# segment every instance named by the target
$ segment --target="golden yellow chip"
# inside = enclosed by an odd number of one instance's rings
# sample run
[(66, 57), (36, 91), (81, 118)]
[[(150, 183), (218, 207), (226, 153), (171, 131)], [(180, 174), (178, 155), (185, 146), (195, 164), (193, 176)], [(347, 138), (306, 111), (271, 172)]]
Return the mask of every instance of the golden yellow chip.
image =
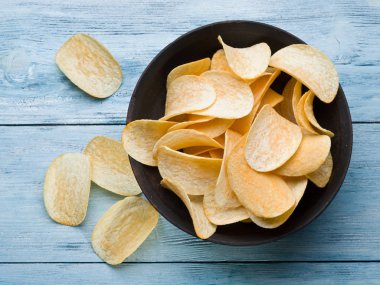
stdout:
[(260, 77), (253, 83), (251, 85), (251, 89), (254, 96), (254, 105), (252, 109), (249, 114), (244, 117), (237, 120), (235, 122), (231, 127), (231, 129), (238, 132), (243, 135), (248, 132), (255, 117), (260, 105), (262, 98), (269, 89), (271, 85), (280, 74), (281, 72), (278, 70), (273, 70), (272, 73), (267, 73)]
[(158, 162), (158, 168), (160, 173), (163, 178), (167, 178), (177, 185), (181, 185), (181, 186), (187, 194), (194, 195), (202, 195), (206, 192), (214, 189), (220, 171), (222, 160), (220, 159), (206, 158), (190, 155), (177, 151), (176, 151), (164, 146), (159, 149), (157, 158)]
[(224, 149), (220, 148), (217, 149), (209, 150), (210, 157), (214, 158), (218, 158), (222, 159), (223, 157)]
[(191, 75), (184, 75), (174, 80), (169, 86), (166, 98), (165, 116), (159, 120), (167, 120), (171, 118), (182, 114), (195, 112), (206, 108), (212, 105), (216, 99), (216, 94), (213, 85), (206, 79), (199, 76)]
[(322, 165), (315, 171), (306, 175), (306, 177), (312, 181), (315, 185), (321, 188), (325, 187), (329, 181), (332, 173), (333, 167), (333, 161), (332, 156), (330, 151), (326, 159)]
[(210, 155), (209, 151), (205, 152), (204, 152), (197, 155), (197, 156), (207, 158), (214, 158)]
[(254, 170), (247, 164), (244, 153), (245, 135), (232, 151), (227, 160), (227, 174), (230, 185), (239, 200), (244, 207), (257, 217), (270, 218), (276, 217), (283, 214), (293, 206), (295, 202), (294, 196), (290, 188), (281, 177), (270, 173), (261, 173)]
[(138, 248), (146, 239), (156, 226), (158, 221), (158, 213), (147, 201), (140, 197), (128, 197), (116, 203), (104, 213), (96, 225), (91, 237), (92, 246), (97, 255), (103, 260), (109, 264), (113, 265), (120, 264)]
[[(297, 123), (294, 113), (293, 108), (293, 95), (295, 84), (298, 82), (295, 78), (291, 78), (287, 83), (284, 88), (282, 93), (284, 100), (279, 104), (277, 109), (278, 109), (280, 115), (281, 115), (286, 119), (294, 123)], [(301, 95), (300, 93), (299, 96)], [(299, 97), (298, 100), (299, 102)]]
[(47, 171), (44, 184), (44, 201), (46, 210), (51, 218), (58, 223), (71, 226), (75, 226), (81, 224), (86, 215), (89, 197), (91, 182), (91, 170), (90, 159), (86, 155), (79, 153), (66, 153), (53, 160)]
[(217, 149), (217, 148), (210, 146), (191, 146), (193, 147), (188, 147), (183, 149), (183, 152), (187, 154), (194, 155), (198, 156), (207, 153), (209, 153), (209, 151)]
[(309, 122), (321, 133), (327, 135), (332, 138), (333, 136), (334, 138), (334, 133), (322, 127), (318, 122), (315, 117), (313, 109), (314, 94), (311, 91), (308, 96), (305, 100), (304, 108), (304, 112)]
[(224, 146), (225, 144), (225, 133), (221, 134), (220, 136), (213, 138), (220, 143), (220, 144)]
[(232, 119), (240, 118), (248, 114), (252, 108), (254, 99), (249, 85), (242, 81), (235, 78), (228, 73), (221, 71), (208, 71), (200, 75), (212, 84), (216, 93), (216, 99), (214, 103), (206, 109), (192, 113), (194, 114), (219, 118)]
[(294, 86), (293, 90), (292, 101), (292, 106), (293, 112), (295, 119), (296, 123), (300, 126), (301, 126), (297, 113), (297, 107), (302, 95), (302, 83), (299, 81), (297, 81)]
[(89, 95), (99, 98), (105, 98), (110, 96), (118, 90), (122, 82), (122, 72), (119, 64), (104, 46), (90, 36), (83, 34), (76, 34), (64, 43), (64, 44), (58, 51), (56, 55), (56, 62), (60, 70), (77, 86)]
[(300, 144), (302, 139), (302, 134), (300, 128), (296, 125), (280, 116), (273, 108), (266, 104), (261, 110), (251, 127), (249, 132), (245, 149), (245, 156), (248, 163), (254, 170), (262, 172), (271, 171), (278, 168), (291, 158), (296, 151)]
[(307, 91), (301, 98), (297, 104), (296, 119), (297, 120), (299, 125), (302, 129), (303, 133), (307, 135), (316, 135), (318, 134), (313, 128), (308, 120), (308, 118), (306, 116), (304, 108), (306, 99), (308, 98), (311, 93), (311, 91)]
[(193, 129), (200, 132), (204, 133), (208, 136), (212, 138), (218, 137), (219, 136), (225, 133), (226, 130), (232, 125), (235, 120), (230, 119), (226, 119), (216, 118), (209, 121), (193, 124), (187, 128), (189, 129)]
[(206, 58), (199, 60), (183, 64), (183, 65), (178, 66), (171, 71), (168, 75), (167, 80), (167, 88), (169, 88), (169, 85), (176, 79), (182, 76), (187, 75), (199, 75), (208, 70), (209, 70), (211, 61), (210, 62), (210, 58)]
[(284, 97), (272, 89), (270, 87), (269, 89), (265, 94), (262, 99), (258, 111), (260, 111), (263, 106), (268, 104), (269, 105), (274, 108), (280, 103), (284, 100)]
[(233, 148), (234, 148), (241, 138), (240, 134), (231, 130), (227, 130), (225, 134), (225, 146), (222, 163), (221, 170), (219, 174), (216, 186), (214, 191), (215, 201), (218, 206), (224, 208), (230, 208), (242, 206), (240, 202), (239, 202), (228, 181), (227, 174), (227, 160)]
[(157, 152), (160, 147), (166, 146), (174, 150), (197, 146), (201, 146), (211, 148), (211, 149), (216, 148), (223, 148), (223, 146), (213, 139), (209, 137), (205, 134), (194, 130), (188, 129), (181, 129), (179, 130), (173, 131), (166, 134), (158, 140), (154, 147), (153, 152), (153, 156), (156, 160), (157, 156)]
[(161, 182), (161, 186), (170, 190), (176, 194), (182, 201), (185, 205), (188, 210), (193, 222), (195, 232), (198, 237), (202, 239), (207, 239), (215, 233), (217, 226), (211, 223), (206, 216), (204, 211), (203, 204), (203, 196), (195, 196), (187, 195), (184, 189), (181, 184), (177, 184), (169, 179), (164, 177)]
[[(213, 119), (213, 117), (200, 116), (196, 115), (189, 114), (188, 116), (188, 120), (186, 120), (182, 122), (180, 122), (169, 128), (168, 132), (175, 131), (175, 130), (184, 129), (193, 124), (198, 123), (205, 122), (209, 121)], [(197, 116), (193, 118), (191, 118), (189, 117), (192, 116)]]
[(141, 163), (151, 166), (157, 166), (157, 162), (153, 156), (153, 150), (155, 145), (160, 138), (165, 135), (170, 127), (176, 124), (175, 122), (162, 121), (152, 120), (137, 120), (130, 123), (124, 128), (122, 136), (122, 143), (126, 152), (133, 158)]
[(269, 65), (284, 71), (292, 76), (296, 78), (313, 91), (320, 100), (326, 103), (332, 102), (337, 93), (339, 85), (339, 79), (338, 74), (334, 65), (329, 58), (318, 49), (308, 45), (302, 44), (293, 44), (277, 51), (271, 58)]
[(290, 209), (280, 216), (268, 219), (251, 216), (251, 220), (257, 225), (263, 228), (271, 229), (276, 228), (280, 226), (286, 222), (294, 211), (301, 199), (305, 191), (307, 184), (308, 180), (304, 177), (285, 177), (284, 180), (292, 191), (296, 201), (294, 205)]
[(92, 172), (91, 180), (101, 187), (117, 194), (126, 196), (137, 195), (141, 193), (141, 190), (134, 176), (130, 163), (128, 155), (125, 151), (121, 143), (113, 139), (101, 136), (97, 136), (90, 141), (84, 151), (84, 153), (91, 158)]
[(222, 207), (216, 204), (214, 195), (214, 191), (210, 191), (205, 193), (203, 200), (203, 205), (206, 216), (210, 221), (212, 223), (216, 225), (225, 225), (235, 223), (246, 219), (250, 217), (249, 213), (240, 203), (240, 206), (234, 208)]
[(271, 53), (270, 47), (266, 43), (262, 43), (256, 44), (250, 47), (244, 48), (234, 48), (229, 46), (223, 42), (221, 36), (218, 36), (218, 40), (222, 45), (225, 52), (226, 57), (228, 64), (236, 75), (245, 80), (251, 80), (256, 78), (263, 74), (266, 70), (269, 64)]
[(233, 76), (237, 78), (239, 78), (232, 70), (228, 64), (225, 54), (224, 50), (223, 49), (219, 49), (213, 56), (211, 61), (211, 65), (210, 70), (215, 70), (227, 72), (231, 74)]
[(326, 159), (330, 150), (331, 145), (331, 141), (329, 137), (325, 135), (306, 135), (302, 137), (302, 141), (294, 155), (283, 165), (279, 168), (275, 170), (275, 173), (285, 176), (301, 176), (309, 174), (317, 170), (323, 163)]

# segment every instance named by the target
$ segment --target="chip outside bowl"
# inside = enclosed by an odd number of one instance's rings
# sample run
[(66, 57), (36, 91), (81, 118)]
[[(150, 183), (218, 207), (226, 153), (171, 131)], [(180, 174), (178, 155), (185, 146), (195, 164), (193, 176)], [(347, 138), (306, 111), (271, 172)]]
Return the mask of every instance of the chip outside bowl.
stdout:
[[(238, 47), (245, 47), (260, 42), (267, 42), (272, 49), (272, 54), (281, 48), (291, 44), (304, 42), (293, 35), (276, 27), (261, 23), (249, 21), (225, 21), (210, 24), (191, 31), (178, 38), (162, 50), (151, 62), (142, 74), (132, 95), (128, 111), (127, 122), (139, 119), (158, 119), (164, 115), (166, 91), (166, 78), (171, 69), (181, 64), (206, 57), (211, 57), (215, 51), (221, 48), (216, 36), (221, 35), (227, 44)], [(218, 227), (217, 232), (207, 240), (215, 243), (239, 246), (251, 246), (270, 242), (281, 238), (302, 228), (310, 223), (322, 213), (332, 201), (342, 185), (350, 163), (352, 148), (352, 123), (349, 108), (343, 90), (340, 85), (336, 99), (331, 104), (325, 104), (316, 99), (314, 105), (316, 118), (322, 125), (335, 133), (332, 143), (331, 151), (334, 163), (334, 168), (330, 181), (324, 189), (318, 188), (309, 182), (303, 198), (293, 214), (285, 224), (275, 229), (263, 229), (253, 224), (239, 223)], [(146, 166), (136, 161), (131, 158), (132, 169), (143, 192), (147, 198), (163, 217), (182, 230), (194, 236), (195, 234), (190, 216), (186, 208), (175, 194), (160, 186), (161, 178), (157, 168)], [(275, 83), (274, 88), (282, 89), (288, 77), (282, 74)]]

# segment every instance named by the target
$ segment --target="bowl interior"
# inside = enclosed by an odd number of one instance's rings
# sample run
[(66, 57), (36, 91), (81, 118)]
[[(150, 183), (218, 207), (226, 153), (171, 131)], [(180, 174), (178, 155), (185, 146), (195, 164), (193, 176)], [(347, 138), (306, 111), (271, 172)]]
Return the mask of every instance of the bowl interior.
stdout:
[[(206, 57), (210, 57), (221, 47), (217, 40), (217, 36), (221, 35), (226, 43), (235, 47), (246, 47), (259, 42), (266, 42), (271, 48), (272, 54), (281, 48), (291, 44), (304, 42), (292, 35), (275, 27), (255, 22), (243, 21), (230, 21), (211, 24), (192, 31), (182, 36), (169, 45), (158, 54), (147, 67), (137, 84), (133, 93), (128, 112), (127, 122), (139, 119), (157, 119), (163, 116), (166, 96), (166, 77), (173, 68), (181, 64)], [(347, 103), (342, 89), (340, 86), (336, 99), (330, 104), (324, 104), (316, 99), (314, 104), (316, 116), (321, 125), (333, 131), (335, 136), (332, 140), (332, 146), (331, 150), (334, 163), (334, 168), (329, 184), (323, 189), (319, 189), (309, 182), (303, 198), (293, 214), (286, 223), (276, 229), (269, 230), (250, 224), (239, 223), (218, 227), (217, 231), (209, 240), (213, 242), (232, 245), (254, 245), (272, 241), (282, 237), (301, 228), (309, 223), (325, 209), (335, 196), (343, 182), (350, 161), (352, 144), (352, 130), (351, 119)], [(191, 219), (187, 210), (179, 198), (169, 191), (160, 186), (161, 178), (157, 168), (146, 166), (139, 163), (131, 158), (131, 164), (137, 180), (145, 196), (164, 217), (179, 228), (190, 234), (195, 235)], [(289, 76), (283, 73), (275, 82), (273, 87), (276, 91), (281, 92)]]

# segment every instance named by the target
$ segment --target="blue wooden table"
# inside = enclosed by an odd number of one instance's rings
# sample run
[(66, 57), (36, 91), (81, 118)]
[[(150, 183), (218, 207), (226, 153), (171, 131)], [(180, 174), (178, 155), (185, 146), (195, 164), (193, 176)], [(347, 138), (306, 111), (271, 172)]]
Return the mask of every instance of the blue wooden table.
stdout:
[[(0, 0), (0, 284), (254, 284), (305, 282), (320, 284), (355, 283), (380, 284), (380, 93), (380, 0), (300, 1), (254, 1), (250, 0), (230, 1), (169, 1), (147, 0), (128, 1), (112, 0), (62, 1)], [(85, 222), (80, 227), (67, 227), (54, 223), (46, 214), (42, 199), (43, 180), (46, 169), (53, 158), (64, 152), (81, 151), (89, 140), (96, 135), (104, 135), (119, 139), (124, 125), (131, 92), (142, 71), (153, 57), (166, 45), (188, 30), (213, 22), (228, 19), (244, 19), (264, 22), (283, 28), (324, 51), (336, 63), (350, 107), (354, 123), (354, 147), (351, 165), (343, 187), (329, 208), (308, 227), (277, 242), (255, 247), (229, 247), (198, 240), (182, 232), (161, 218), (157, 227), (142, 247), (120, 266), (112, 267), (105, 264), (92, 252), (90, 241), (92, 229), (103, 212), (121, 197), (95, 187), (91, 193), (89, 209)], [(105, 100), (97, 100), (87, 96), (72, 85), (58, 69), (54, 61), (54, 54), (66, 39), (77, 32), (83, 32), (94, 36), (107, 46), (121, 64), (124, 75), (123, 85), (115, 95)]]

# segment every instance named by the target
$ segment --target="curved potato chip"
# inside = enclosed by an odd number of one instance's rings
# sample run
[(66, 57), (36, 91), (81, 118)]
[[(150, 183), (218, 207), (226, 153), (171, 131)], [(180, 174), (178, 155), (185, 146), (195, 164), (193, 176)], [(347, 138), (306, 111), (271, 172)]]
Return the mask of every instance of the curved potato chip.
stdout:
[(257, 172), (250, 167), (246, 161), (244, 153), (244, 146), (246, 140), (244, 136), (230, 154), (227, 160), (227, 174), (229, 183), (235, 194), (243, 206), (254, 215), (257, 217), (270, 218), (276, 217), (283, 214), (293, 206), (295, 202), (295, 198), (291, 190), (282, 178), (276, 175), (269, 173), (263, 173)]
[(187, 63), (180, 65), (175, 68), (168, 74), (167, 81), (167, 88), (169, 88), (169, 86), (173, 81), (179, 77), (186, 75), (199, 75), (208, 70), (209, 70), (210, 66), (211, 63), (210, 58), (205, 58), (203, 59)]
[(300, 126), (301, 126), (297, 113), (297, 107), (302, 95), (302, 83), (299, 81), (298, 80), (295, 84), (293, 89), (292, 104), (293, 113), (297, 124)]
[(220, 136), (216, 137), (213, 138), (222, 145), (224, 146), (225, 144), (225, 133), (221, 134)]
[(236, 75), (245, 80), (249, 80), (254, 79), (258, 77), (265, 72), (269, 64), (271, 53), (270, 47), (266, 43), (262, 43), (256, 44), (250, 47), (244, 48), (234, 48), (229, 46), (223, 42), (221, 36), (218, 36), (218, 39), (222, 46), (223, 46), (228, 64)]
[(204, 152), (197, 155), (197, 156), (207, 158), (214, 158), (210, 155), (209, 151), (205, 152)]
[(316, 119), (314, 113), (313, 109), (314, 93), (310, 92), (308, 96), (305, 100), (304, 107), (304, 112), (309, 122), (321, 133), (329, 136), (330, 138), (334, 137), (334, 133), (329, 130), (326, 129), (321, 126), (320, 125)]
[(153, 157), (153, 150), (156, 143), (162, 136), (166, 134), (167, 130), (172, 126), (176, 124), (175, 122), (162, 121), (152, 120), (137, 120), (128, 124), (124, 129), (122, 135), (122, 143), (125, 150), (130, 156), (141, 163), (151, 166), (157, 166), (157, 161)]
[(250, 217), (249, 213), (240, 203), (240, 207), (231, 208), (218, 206), (215, 201), (214, 191), (209, 191), (204, 194), (203, 203), (204, 211), (206, 216), (210, 221), (212, 223), (216, 225), (225, 225), (235, 223), (246, 219)]
[(117, 194), (126, 196), (137, 195), (141, 193), (141, 190), (133, 174), (128, 155), (125, 151), (121, 143), (108, 137), (97, 136), (91, 140), (85, 148), (84, 153), (91, 158), (92, 172), (91, 180), (101, 187)]
[(269, 65), (284, 71), (292, 76), (296, 78), (313, 91), (320, 100), (326, 103), (332, 102), (337, 93), (339, 85), (339, 79), (338, 74), (334, 65), (328, 57), (318, 49), (305, 44), (293, 44), (281, 49), (271, 56)]
[(230, 119), (226, 119), (216, 118), (209, 121), (193, 124), (187, 128), (192, 129), (193, 129), (206, 134), (208, 136), (212, 138), (218, 137), (219, 136), (225, 133), (226, 130), (232, 125), (235, 120)]
[(248, 134), (247, 142), (245, 148), (245, 156), (248, 163), (254, 170), (262, 172), (271, 171), (279, 167), (289, 160), (296, 151), (300, 144), (302, 139), (302, 134), (300, 128), (294, 124), (280, 116), (273, 108), (268, 105), (265, 105), (257, 116)]
[(197, 156), (207, 153), (211, 150), (217, 149), (215, 147), (205, 146), (194, 146), (192, 147), (184, 148), (183, 151), (184, 153)]
[(331, 144), (331, 140), (328, 136), (324, 135), (305, 135), (302, 139), (301, 143), (298, 148), (294, 155), (284, 164), (279, 168), (275, 170), (275, 173), (280, 175), (287, 176), (301, 176), (306, 175), (315, 171), (320, 167), (326, 159), (330, 150)]
[(60, 70), (78, 87), (91, 96), (99, 98), (105, 98), (110, 96), (118, 90), (122, 82), (122, 72), (119, 64), (106, 48), (95, 39), (87, 35), (80, 33), (75, 35), (65, 42), (63, 46), (59, 49), (56, 55), (56, 62)]
[(206, 109), (191, 113), (199, 115), (208, 116), (219, 118), (232, 119), (241, 118), (249, 113), (253, 106), (254, 98), (249, 85), (242, 81), (235, 78), (228, 73), (221, 71), (207, 71), (200, 76), (208, 80), (213, 86), (216, 93), (216, 99), (214, 103)]
[(203, 196), (191, 196), (187, 195), (185, 190), (181, 187), (182, 185), (174, 183), (174, 182), (167, 178), (163, 178), (161, 182), (161, 186), (170, 190), (176, 194), (182, 201), (185, 205), (188, 210), (193, 222), (194, 229), (198, 237), (202, 239), (207, 239), (215, 233), (217, 226), (211, 223), (206, 216), (204, 211), (203, 204)]
[(227, 160), (233, 148), (234, 148), (241, 138), (241, 135), (231, 130), (227, 130), (225, 134), (225, 140), (226, 140), (221, 169), (218, 178), (214, 192), (215, 200), (217, 206), (227, 208), (239, 207), (241, 204), (238, 200), (230, 185), (228, 181), (227, 174)]
[(206, 79), (199, 76), (191, 75), (184, 75), (174, 80), (169, 86), (166, 98), (165, 112), (165, 116), (160, 119), (165, 121), (175, 116), (202, 110), (212, 105), (216, 99), (216, 94), (213, 85)]
[(311, 91), (307, 91), (301, 98), (297, 104), (296, 119), (297, 120), (300, 127), (302, 127), (302, 129), (303, 133), (307, 135), (311, 134), (314, 135), (318, 135), (318, 134), (313, 128), (307, 118), (304, 110), (305, 102), (307, 98), (311, 95)]
[(223, 148), (223, 146), (213, 139), (209, 137), (205, 134), (194, 130), (188, 129), (182, 129), (173, 131), (166, 134), (158, 140), (154, 147), (153, 152), (153, 156), (156, 160), (157, 156), (157, 152), (160, 147), (165, 146), (175, 150), (186, 148), (194, 146), (203, 146), (215, 148)]
[(315, 171), (306, 175), (307, 178), (311, 180), (314, 184), (320, 188), (324, 188), (326, 186), (330, 179), (332, 173), (333, 167), (333, 161), (332, 156), (330, 151), (326, 159), (322, 165)]
[(159, 149), (157, 158), (159, 171), (162, 177), (170, 179), (172, 182), (181, 186), (187, 194), (194, 195), (202, 195), (207, 191), (214, 189), (220, 169), (222, 161), (221, 159), (206, 158), (190, 155), (177, 151), (172, 150), (169, 148), (164, 146)]
[(175, 130), (184, 129), (193, 124), (198, 123), (205, 122), (209, 121), (213, 119), (213, 117), (199, 116), (195, 115), (193, 116), (197, 116), (199, 118), (190, 119), (190, 117), (188, 121), (186, 121), (180, 122), (174, 125), (168, 129), (168, 132), (175, 131)]
[(92, 246), (96, 254), (103, 260), (109, 264), (114, 265), (122, 263), (128, 257), (143, 243), (156, 226), (158, 221), (158, 213), (146, 200), (140, 197), (128, 197), (116, 203), (106, 211), (97, 223), (91, 237)]
[(213, 158), (218, 158), (222, 159), (223, 157), (224, 149), (220, 148), (217, 149), (209, 150), (210, 157)]
[(88, 204), (91, 182), (91, 169), (90, 160), (86, 155), (79, 153), (66, 153), (54, 159), (48, 169), (45, 177), (44, 188), (44, 201), (46, 210), (51, 218), (58, 223), (70, 226), (75, 226), (81, 224), (86, 215)]
[(263, 97), (260, 104), (258, 111), (260, 111), (263, 106), (268, 104), (269, 105), (273, 108), (284, 100), (284, 97), (272, 89), (270, 87)]
[(277, 77), (280, 75), (281, 71), (277, 70), (273, 70), (273, 73), (265, 74), (257, 79), (254, 83), (251, 84), (251, 89), (254, 96), (254, 105), (252, 109), (249, 114), (244, 117), (237, 120), (235, 122), (231, 127), (231, 129), (238, 132), (243, 135), (247, 133), (249, 130), (258, 110), (263, 97)]
[(286, 222), (292, 214), (300, 201), (305, 191), (307, 184), (308, 180), (304, 177), (291, 177), (293, 178), (285, 177), (284, 180), (292, 191), (295, 198), (295, 203), (290, 209), (280, 216), (268, 219), (251, 216), (251, 220), (257, 225), (263, 228), (270, 229), (276, 228), (280, 226)]
[(277, 109), (278, 109), (280, 115), (281, 115), (286, 119), (294, 123), (297, 123), (294, 113), (293, 108), (293, 94), (295, 85), (298, 81), (294, 78), (291, 78), (287, 83), (284, 88), (282, 93), (284, 100), (279, 104)]
[(232, 70), (228, 64), (225, 54), (225, 53), (223, 49), (219, 49), (218, 51), (214, 53), (213, 57), (212, 57), (210, 70), (217, 70), (227, 72), (229, 73), (236, 78), (240, 79), (239, 78)]

